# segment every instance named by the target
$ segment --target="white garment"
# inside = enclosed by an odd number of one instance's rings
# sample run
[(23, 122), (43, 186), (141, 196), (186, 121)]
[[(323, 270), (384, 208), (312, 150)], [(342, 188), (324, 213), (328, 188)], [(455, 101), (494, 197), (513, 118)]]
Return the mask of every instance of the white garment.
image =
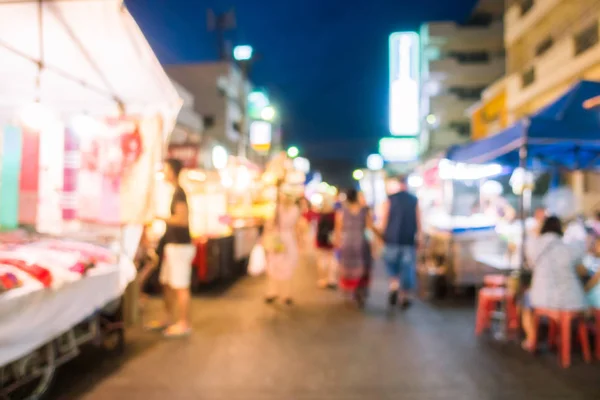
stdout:
[(166, 285), (174, 289), (186, 289), (190, 287), (191, 283), (192, 263), (196, 254), (196, 247), (192, 244), (171, 244), (165, 246), (163, 263), (162, 264), (159, 279), (161, 284)]
[(583, 310), (587, 308), (587, 303), (583, 286), (576, 272), (577, 260), (570, 248), (559, 236), (553, 233), (546, 233), (534, 241), (528, 242), (527, 249), (527, 255), (529, 262), (533, 269), (533, 274), (530, 295), (531, 305), (535, 308), (545, 308), (563, 310)]

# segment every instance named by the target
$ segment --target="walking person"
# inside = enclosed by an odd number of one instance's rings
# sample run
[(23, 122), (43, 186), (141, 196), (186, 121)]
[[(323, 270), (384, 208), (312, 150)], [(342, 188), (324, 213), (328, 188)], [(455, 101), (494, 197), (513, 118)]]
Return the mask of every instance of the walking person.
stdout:
[(346, 204), (337, 212), (335, 224), (335, 241), (339, 249), (339, 286), (345, 294), (352, 295), (359, 306), (363, 307), (366, 297), (366, 286), (368, 282), (365, 278), (371, 263), (370, 245), (366, 236), (366, 229), (373, 229), (371, 213), (369, 209), (361, 204), (358, 191), (354, 189), (349, 189), (346, 194)]
[(406, 309), (411, 306), (416, 284), (417, 247), (421, 237), (421, 222), (418, 201), (417, 197), (408, 192), (407, 177), (401, 176), (395, 179), (398, 191), (389, 196), (382, 209), (383, 235), (384, 243), (383, 258), (389, 277), (389, 296), (388, 301), (390, 306), (396, 306), (399, 300), (402, 308)]
[(321, 211), (318, 216), (316, 239), (317, 252), (318, 280), (317, 284), (319, 288), (337, 289), (337, 262), (333, 244), (333, 237), (335, 225), (335, 218), (336, 214), (331, 200), (326, 199), (323, 204)]
[(293, 305), (292, 290), (292, 279), (299, 261), (299, 245), (303, 231), (301, 217), (301, 212), (292, 195), (284, 192), (280, 197), (274, 217), (267, 228), (267, 238), (271, 239), (267, 245), (267, 266), (268, 286), (265, 301), (269, 304), (274, 302), (280, 296), (287, 305)]
[(187, 336), (191, 333), (190, 314), (190, 306), (191, 296), (190, 292), (192, 263), (196, 253), (195, 247), (192, 243), (189, 227), (189, 212), (186, 194), (179, 184), (179, 177), (184, 165), (178, 159), (167, 159), (164, 165), (164, 176), (166, 181), (174, 187), (170, 210), (171, 216), (163, 219), (167, 225), (161, 244), (165, 246), (162, 256), (162, 263), (159, 275), (159, 280), (163, 288), (166, 316), (165, 320), (161, 323), (151, 325), (150, 328), (163, 330), (164, 336), (171, 338)]

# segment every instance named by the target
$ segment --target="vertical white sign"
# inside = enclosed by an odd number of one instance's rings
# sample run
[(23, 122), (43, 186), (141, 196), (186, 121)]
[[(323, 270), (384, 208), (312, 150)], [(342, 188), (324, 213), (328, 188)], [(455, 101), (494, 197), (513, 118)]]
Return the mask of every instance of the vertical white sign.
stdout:
[(390, 35), (389, 42), (389, 127), (391, 135), (400, 136), (417, 136), (420, 132), (420, 84), (419, 61), (420, 52), (418, 34), (413, 32), (397, 32)]

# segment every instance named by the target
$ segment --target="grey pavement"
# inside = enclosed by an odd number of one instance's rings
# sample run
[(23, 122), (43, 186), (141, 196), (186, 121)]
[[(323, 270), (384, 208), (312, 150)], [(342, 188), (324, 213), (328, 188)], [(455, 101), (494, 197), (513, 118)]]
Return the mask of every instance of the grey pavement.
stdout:
[(296, 282), (297, 304), (291, 308), (281, 305), (267, 306), (261, 301), (264, 284), (262, 278), (244, 278), (223, 293), (194, 298), (193, 311), (194, 334), (187, 340), (166, 341), (151, 333), (133, 332), (129, 333), (126, 353), (121, 358), (89, 350), (64, 368), (60, 373), (51, 398), (95, 400), (121, 399), (274, 400), (351, 400), (368, 399), (437, 400), (600, 399), (600, 362), (586, 366), (579, 355), (574, 355), (573, 366), (567, 370), (561, 369), (554, 354), (544, 354), (534, 357), (525, 353), (515, 344), (503, 344), (486, 337), (478, 339), (473, 336), (474, 316), (474, 300), (437, 303), (419, 302), (407, 312), (387, 313), (385, 303), (385, 283), (381, 276), (376, 279), (368, 306), (364, 312), (344, 305), (337, 292), (321, 292), (315, 287), (314, 266), (306, 262), (298, 272)]

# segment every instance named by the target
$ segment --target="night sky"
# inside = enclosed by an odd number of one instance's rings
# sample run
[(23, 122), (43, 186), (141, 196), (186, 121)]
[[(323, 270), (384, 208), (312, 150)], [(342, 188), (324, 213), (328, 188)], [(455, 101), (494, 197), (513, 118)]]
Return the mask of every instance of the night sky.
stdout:
[(387, 112), (388, 48), (387, 37), (393, 31), (417, 29), (420, 23), (435, 20), (464, 20), (473, 8), (475, 0), (306, 0), (126, 0), (129, 9), (141, 27), (162, 64), (175, 64), (212, 60), (217, 57), (216, 37), (206, 29), (206, 12), (209, 7), (218, 12), (235, 7), (237, 18), (237, 30), (228, 36), (234, 44), (251, 44), (262, 56), (252, 71), (252, 81), (270, 89), (284, 122), (284, 139), (286, 143), (298, 145), (303, 154), (311, 158), (313, 165), (323, 169), (329, 179), (338, 182), (347, 177), (352, 168), (362, 166), (367, 155), (377, 150), (377, 140), (388, 133)]

